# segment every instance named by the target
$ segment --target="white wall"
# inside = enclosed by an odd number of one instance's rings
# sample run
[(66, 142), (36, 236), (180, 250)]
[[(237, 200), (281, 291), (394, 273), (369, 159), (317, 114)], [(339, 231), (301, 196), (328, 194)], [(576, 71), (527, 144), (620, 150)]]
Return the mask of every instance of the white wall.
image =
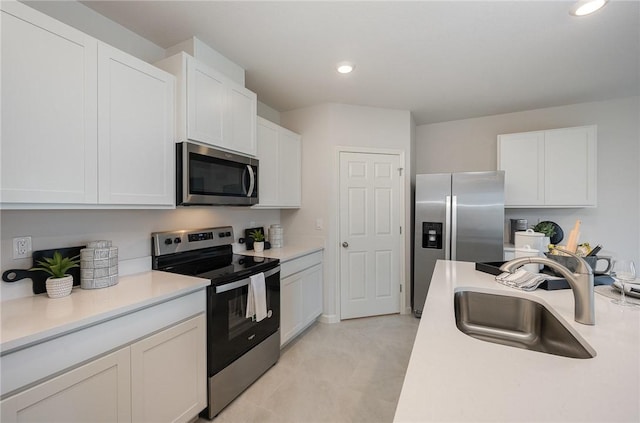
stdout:
[(427, 173), (480, 170), (495, 170), (497, 165), (497, 135), (501, 134), (594, 124), (598, 126), (598, 208), (550, 209), (506, 209), (505, 218), (527, 218), (530, 225), (542, 220), (551, 220), (559, 224), (567, 234), (578, 218), (582, 220), (581, 240), (603, 245), (603, 255), (624, 256), (640, 261), (640, 115), (640, 96), (606, 101), (585, 103), (427, 125), (417, 126), (416, 157), (416, 173)]
[[(255, 210), (245, 207), (184, 207), (173, 210), (0, 210), (0, 226), (2, 230), (0, 234), (0, 262), (2, 271), (10, 269), (27, 269), (31, 267), (31, 259), (12, 260), (12, 238), (19, 236), (32, 236), (33, 251), (86, 245), (88, 241), (107, 239), (113, 241), (113, 245), (118, 247), (119, 260), (148, 259), (151, 254), (151, 233), (157, 231), (179, 230), (231, 225), (234, 229), (235, 241), (244, 236), (244, 228), (259, 226), (267, 227), (272, 224), (280, 222), (280, 210)], [(0, 296), (3, 300), (32, 295), (30, 279), (12, 283), (0, 282)]]
[[(325, 242), (324, 321), (334, 321), (340, 318), (339, 262), (337, 201), (338, 195), (338, 170), (337, 151), (339, 147), (356, 147), (402, 151), (405, 155), (405, 198), (407, 202), (405, 209), (405, 227), (409, 228), (410, 216), (410, 154), (413, 121), (408, 111), (403, 111), (338, 104), (325, 104), (317, 106), (281, 113), (281, 121), (282, 125), (302, 135), (302, 208), (298, 210), (282, 210), (281, 217), (286, 233), (293, 236), (322, 238)], [(405, 270), (409, 269), (409, 237), (405, 241), (406, 254)], [(324, 226), (321, 230), (316, 229), (316, 223), (319, 218)], [(404, 286), (408, 286), (409, 275), (408, 271), (405, 276)]]

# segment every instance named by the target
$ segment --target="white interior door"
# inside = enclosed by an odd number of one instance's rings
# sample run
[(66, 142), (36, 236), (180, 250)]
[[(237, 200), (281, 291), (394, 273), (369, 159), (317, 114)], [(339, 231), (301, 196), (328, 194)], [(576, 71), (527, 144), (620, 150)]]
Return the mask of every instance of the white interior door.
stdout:
[(401, 242), (400, 225), (400, 160), (398, 155), (383, 154), (340, 152), (340, 193), (339, 204), (341, 253), (340, 258), (341, 316), (344, 319), (395, 313), (400, 311), (399, 297), (401, 272), (400, 253)]

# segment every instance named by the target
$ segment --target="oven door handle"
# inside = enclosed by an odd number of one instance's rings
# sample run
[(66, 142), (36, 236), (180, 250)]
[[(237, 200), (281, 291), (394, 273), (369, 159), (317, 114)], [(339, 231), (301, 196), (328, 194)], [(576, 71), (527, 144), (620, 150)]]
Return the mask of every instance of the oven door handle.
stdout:
[[(223, 293), (228, 291), (246, 286), (248, 286), (250, 282), (250, 278), (246, 278), (244, 279), (217, 286), (215, 286), (215, 291), (218, 295), (218, 293)], [(280, 266), (279, 266), (266, 272), (264, 272), (265, 279), (276, 274), (280, 272)]]

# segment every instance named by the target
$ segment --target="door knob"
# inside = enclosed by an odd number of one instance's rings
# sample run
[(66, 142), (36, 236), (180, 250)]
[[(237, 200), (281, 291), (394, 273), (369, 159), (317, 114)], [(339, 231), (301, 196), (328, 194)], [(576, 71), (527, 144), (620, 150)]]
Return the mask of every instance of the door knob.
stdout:
[(346, 248), (349, 246), (348, 241), (347, 243), (346, 241), (342, 243), (342, 245), (345, 249)]

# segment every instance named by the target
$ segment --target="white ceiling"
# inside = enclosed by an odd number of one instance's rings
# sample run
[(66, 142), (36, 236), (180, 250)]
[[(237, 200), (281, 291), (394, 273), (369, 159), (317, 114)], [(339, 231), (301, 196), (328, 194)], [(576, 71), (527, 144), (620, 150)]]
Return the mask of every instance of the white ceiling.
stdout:
[[(577, 18), (567, 14), (572, 1), (418, 1), (320, 2), (298, 1), (88, 1), (84, 4), (166, 49), (194, 35), (246, 70), (246, 86), (257, 94), (260, 101), (280, 112), (326, 102), (335, 102), (396, 109), (411, 110), (418, 124), (423, 124), (628, 96), (640, 95), (640, 2), (611, 0), (606, 7), (592, 16)], [(335, 73), (335, 64), (345, 60), (355, 62), (356, 70), (348, 76)]]

